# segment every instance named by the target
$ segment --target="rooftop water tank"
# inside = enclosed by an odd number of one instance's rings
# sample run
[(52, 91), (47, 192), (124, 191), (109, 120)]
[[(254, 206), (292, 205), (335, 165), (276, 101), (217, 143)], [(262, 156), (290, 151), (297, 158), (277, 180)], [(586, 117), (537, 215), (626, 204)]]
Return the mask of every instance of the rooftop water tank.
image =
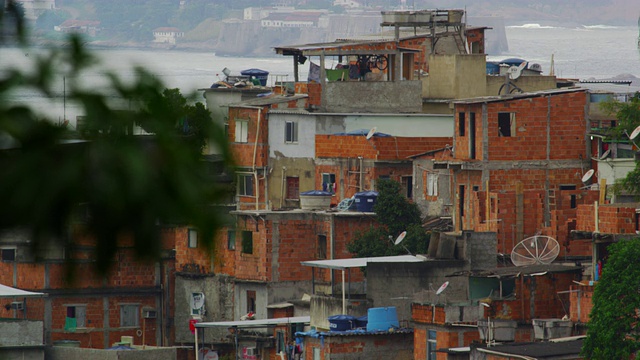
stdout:
[(354, 316), (346, 315), (333, 315), (328, 318), (330, 325), (330, 331), (342, 331), (351, 330), (356, 328), (356, 319)]
[(330, 208), (331, 200), (333, 194), (329, 192), (318, 190), (313, 190), (300, 193), (300, 205), (301, 209), (306, 210), (327, 210)]
[(372, 191), (366, 191), (354, 194), (356, 206), (357, 211), (364, 212), (373, 212), (373, 207), (375, 204), (378, 196), (378, 192)]
[(266, 86), (269, 73), (269, 72), (264, 70), (253, 68), (241, 71), (241, 75), (254, 77), (259, 80), (262, 86)]
[(367, 321), (366, 330), (370, 332), (381, 331), (388, 331), (392, 328), (399, 328), (399, 323), (398, 321), (396, 307), (381, 307), (379, 308), (372, 308), (368, 309)]

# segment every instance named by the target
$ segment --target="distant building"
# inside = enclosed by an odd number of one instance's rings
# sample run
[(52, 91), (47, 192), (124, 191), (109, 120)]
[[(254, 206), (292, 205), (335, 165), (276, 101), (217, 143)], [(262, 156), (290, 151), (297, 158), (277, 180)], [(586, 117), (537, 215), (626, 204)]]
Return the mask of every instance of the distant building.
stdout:
[(303, 13), (298, 12), (294, 13), (272, 13), (261, 21), (261, 25), (264, 27), (292, 28), (317, 27), (321, 14), (318, 12), (305, 12)]
[(362, 7), (362, 3), (361, 5), (360, 2), (352, 0), (335, 0), (333, 3), (334, 6), (339, 6), (347, 8), (357, 8)]
[(153, 30), (154, 39), (153, 42), (156, 43), (163, 43), (175, 45), (178, 38), (184, 37), (184, 32), (177, 28), (173, 27), (161, 27)]
[(72, 19), (64, 21), (60, 26), (55, 26), (54, 30), (59, 32), (68, 33), (86, 34), (90, 36), (95, 36), (99, 30), (100, 21), (81, 20)]

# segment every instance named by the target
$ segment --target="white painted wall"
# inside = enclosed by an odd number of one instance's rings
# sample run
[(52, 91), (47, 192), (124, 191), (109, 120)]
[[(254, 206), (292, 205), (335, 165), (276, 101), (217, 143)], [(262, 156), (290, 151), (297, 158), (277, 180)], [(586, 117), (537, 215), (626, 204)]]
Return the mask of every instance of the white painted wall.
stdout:
[[(283, 114), (269, 114), (269, 146), (270, 152), (269, 156), (273, 158), (284, 156), (290, 158), (315, 158), (315, 149), (316, 117), (305, 115)], [(298, 123), (298, 143), (285, 143), (285, 125), (287, 121), (293, 121)]]

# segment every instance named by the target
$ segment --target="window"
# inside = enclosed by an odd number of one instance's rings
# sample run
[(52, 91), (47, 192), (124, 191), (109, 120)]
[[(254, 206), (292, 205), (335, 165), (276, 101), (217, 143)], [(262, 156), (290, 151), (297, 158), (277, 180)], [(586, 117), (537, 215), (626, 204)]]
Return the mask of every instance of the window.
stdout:
[(459, 114), (458, 121), (458, 127), (459, 133), (458, 133), (461, 137), (465, 136), (465, 125), (466, 127), (465, 120), (465, 114), (464, 112), (460, 112)]
[(4, 261), (15, 261), (16, 255), (16, 249), (14, 248), (2, 248), (1, 250), (0, 248), (1, 256), (1, 260)]
[(86, 323), (86, 305), (66, 305), (66, 316), (64, 330), (67, 331), (75, 331), (76, 328), (84, 328)]
[(427, 172), (427, 195), (430, 196), (438, 196), (438, 173), (433, 172), (429, 172), (428, 174)]
[(336, 181), (336, 177), (335, 174), (329, 173), (323, 173), (322, 176), (322, 187), (323, 191), (326, 191), (335, 194), (337, 189)]
[(317, 259), (322, 260), (327, 258), (327, 239), (326, 235), (318, 235), (317, 238)]
[(286, 199), (291, 200), (298, 200), (299, 198), (299, 178), (297, 177), (287, 177), (286, 180)]
[(247, 313), (251, 312), (255, 313), (256, 309), (256, 291), (252, 290), (248, 290), (247, 289), (246, 294)]
[(298, 141), (298, 126), (296, 122), (291, 121), (287, 121), (285, 125), (285, 143), (297, 143)]
[(236, 244), (236, 231), (234, 230), (229, 230), (227, 233), (227, 240), (228, 250), (235, 250)]
[(412, 197), (413, 184), (412, 183), (412, 176), (404, 176), (400, 179), (402, 180), (402, 185), (403, 191), (408, 199), (411, 199)]
[(135, 304), (120, 305), (120, 327), (135, 327), (139, 326), (139, 305)]
[(242, 231), (242, 252), (248, 254), (253, 254), (253, 243), (252, 232), (250, 231)]
[(432, 330), (428, 330), (427, 349), (427, 359), (430, 360), (436, 360), (437, 356), (436, 349), (437, 351), (437, 332)]
[(508, 137), (515, 136), (516, 118), (516, 114), (508, 112), (498, 112), (498, 128), (500, 137)]
[(244, 120), (236, 120), (235, 123), (235, 142), (242, 143), (247, 143), (248, 141), (248, 121)]
[(237, 191), (238, 195), (243, 196), (253, 196), (254, 194), (254, 180), (253, 175), (248, 174), (250, 175), (238, 175), (238, 187)]
[(189, 229), (188, 232), (188, 247), (191, 248), (196, 248), (198, 245), (198, 231), (195, 229)]

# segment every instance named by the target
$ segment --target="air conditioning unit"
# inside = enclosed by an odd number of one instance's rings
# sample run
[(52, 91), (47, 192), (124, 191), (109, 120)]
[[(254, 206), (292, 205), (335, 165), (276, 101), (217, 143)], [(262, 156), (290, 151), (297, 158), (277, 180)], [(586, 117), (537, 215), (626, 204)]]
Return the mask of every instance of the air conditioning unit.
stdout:
[(11, 305), (11, 309), (19, 310), (23, 310), (24, 308), (24, 303), (22, 302), (12, 302)]
[(147, 310), (143, 310), (143, 318), (148, 319), (153, 319), (157, 318), (157, 311), (154, 309), (145, 309)]

